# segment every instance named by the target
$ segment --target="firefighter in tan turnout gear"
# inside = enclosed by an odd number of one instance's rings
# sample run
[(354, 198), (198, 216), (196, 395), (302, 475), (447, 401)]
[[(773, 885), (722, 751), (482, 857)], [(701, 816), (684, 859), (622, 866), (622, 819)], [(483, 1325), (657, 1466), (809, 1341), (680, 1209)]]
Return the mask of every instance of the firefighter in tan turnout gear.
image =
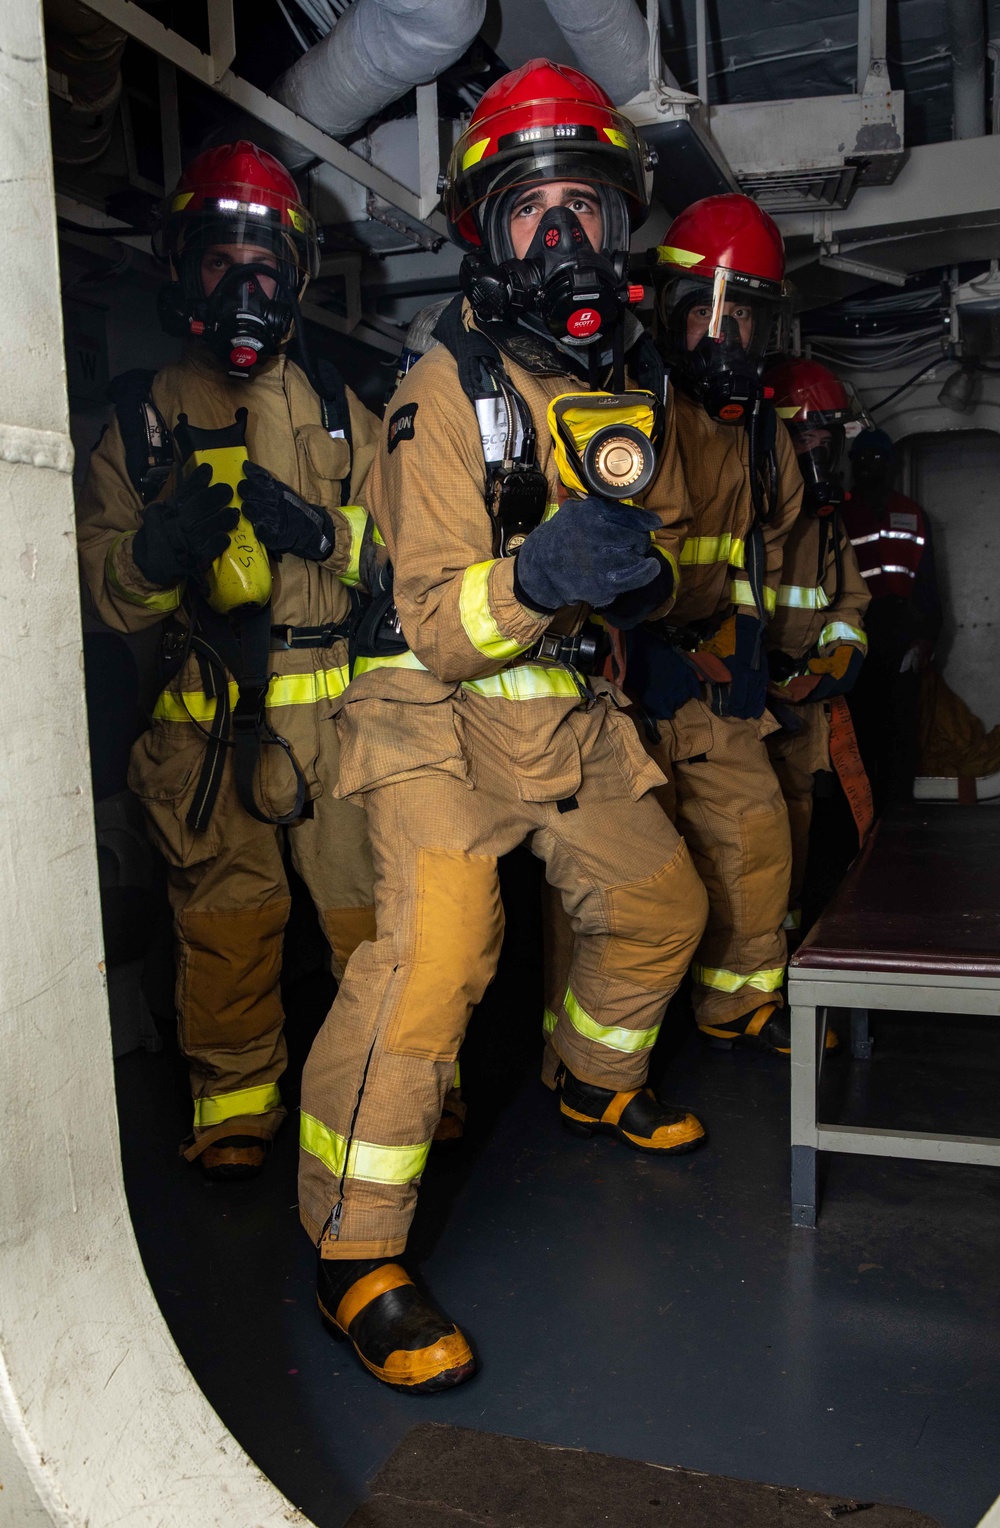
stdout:
[(855, 760), (854, 774), (863, 796), (867, 791), (844, 697), (854, 685), (868, 646), (862, 620), (871, 598), (840, 515), (847, 428), (861, 428), (848, 393), (833, 373), (814, 361), (788, 360), (766, 373), (764, 382), (773, 389), (775, 409), (787, 424), (805, 482), (803, 508), (787, 540), (777, 609), (768, 629), (770, 691), (785, 725), (767, 738), (768, 751), (787, 804), (792, 839), (792, 871), (786, 927), (792, 932), (801, 928), (801, 898), (806, 869), (816, 773), (837, 769), (856, 817), (859, 810), (847, 766)]
[(365, 515), (356, 497), (374, 453), (378, 423), (336, 379), (325, 374), (324, 397), (284, 351), (298, 315), (297, 301), (318, 257), (313, 222), (283, 166), (248, 142), (207, 151), (192, 163), (167, 206), (163, 231), (173, 276), (160, 301), (165, 328), (188, 336), (183, 359), (155, 375), (130, 373), (116, 385), (117, 416), (94, 453), (80, 508), (80, 544), (84, 578), (99, 618), (118, 631), (137, 632), (166, 621), (165, 654), (174, 671), (132, 756), (130, 783), (143, 802), (154, 839), (166, 856), (178, 948), (177, 1007), (181, 1047), (189, 1060), (194, 1101), (194, 1140), (186, 1155), (213, 1177), (247, 1177), (258, 1171), (284, 1115), (278, 1084), (286, 1059), (279, 985), (283, 931), (290, 908), (282, 845), (312, 893), (339, 976), (356, 944), (373, 932), (371, 865), (362, 810), (333, 796), (339, 753), (329, 709), (347, 684), (347, 625)]
[(630, 634), (626, 686), (643, 707), (659, 740), (650, 749), (672, 780), (661, 799), (688, 844), (709, 896), (709, 919), (692, 967), (696, 1024), (717, 1044), (747, 1043), (785, 1053), (789, 1042), (781, 992), (787, 951), (783, 929), (791, 861), (787, 812), (763, 740), (777, 725), (765, 710), (767, 675), (763, 631), (776, 606), (785, 539), (798, 514), (803, 488), (788, 435), (767, 404), (759, 378), (765, 345), (783, 298), (784, 252), (774, 221), (747, 197), (734, 194), (708, 198), (691, 206), (674, 221), (657, 253), (657, 336), (675, 385), (678, 444), (692, 506), (692, 521), (681, 550), (681, 591), (669, 616)]
[(454, 236), (470, 251), (461, 275), (468, 301), (456, 300), (438, 323), (439, 344), (412, 368), (393, 398), (367, 498), (394, 570), (394, 587), (361, 628), (352, 684), (339, 709), (342, 796), (365, 803), (376, 868), (377, 938), (357, 950), (303, 1075), (299, 1213), (317, 1248), (320, 1310), (380, 1379), (413, 1392), (457, 1385), (474, 1370), (469, 1344), (400, 1267), (420, 1177), (471, 1010), (493, 976), (503, 934), (496, 857), (527, 841), (562, 894), (576, 937), (567, 991), (551, 1038), (561, 1063), (560, 1115), (575, 1133), (609, 1132), (632, 1147), (664, 1155), (696, 1147), (705, 1131), (688, 1111), (664, 1105), (642, 1086), (661, 1018), (700, 938), (707, 904), (687, 850), (650, 792), (663, 778), (612, 696), (595, 697), (583, 675), (592, 646), (588, 607), (627, 622), (670, 608), (687, 509), (661, 362), (626, 308), (628, 228), (648, 210), (644, 158), (633, 128), (598, 87), (577, 71), (533, 60), (485, 93), (453, 155), (446, 206)]

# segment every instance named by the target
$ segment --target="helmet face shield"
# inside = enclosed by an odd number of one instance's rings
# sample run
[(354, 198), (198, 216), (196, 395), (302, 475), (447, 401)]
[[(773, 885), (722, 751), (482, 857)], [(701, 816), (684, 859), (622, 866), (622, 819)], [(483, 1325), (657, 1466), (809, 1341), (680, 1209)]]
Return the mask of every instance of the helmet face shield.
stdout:
[(805, 486), (804, 504), (814, 514), (821, 516), (830, 514), (840, 506), (844, 496), (844, 483), (847, 454), (846, 428), (844, 423), (822, 423), (818, 420), (802, 421), (789, 422), (789, 431)]
[(785, 306), (785, 298), (781, 284), (761, 281), (720, 266), (710, 273), (683, 273), (670, 266), (668, 276), (658, 279), (656, 310), (659, 334), (665, 350), (674, 361), (695, 350), (703, 339), (740, 347), (755, 368), (762, 363), (774, 328)]
[(270, 255), (300, 291), (319, 268), (319, 244), (314, 220), (304, 205), (269, 189), (264, 198), (258, 187), (228, 183), (201, 186), (196, 193), (180, 189), (168, 200), (163, 223), (163, 243), (176, 267), (193, 251), (202, 252), (214, 245), (235, 245), (247, 251), (245, 263), (262, 262)]
[[(577, 181), (618, 191), (625, 197), (634, 225), (645, 217), (649, 202), (645, 153), (633, 123), (612, 108), (570, 104), (566, 100), (538, 99), (470, 123), (454, 149), (448, 170), (445, 211), (457, 241), (473, 248), (480, 245), (479, 211), (487, 197), (542, 181)], [(578, 121), (559, 121), (559, 117), (576, 116)]]

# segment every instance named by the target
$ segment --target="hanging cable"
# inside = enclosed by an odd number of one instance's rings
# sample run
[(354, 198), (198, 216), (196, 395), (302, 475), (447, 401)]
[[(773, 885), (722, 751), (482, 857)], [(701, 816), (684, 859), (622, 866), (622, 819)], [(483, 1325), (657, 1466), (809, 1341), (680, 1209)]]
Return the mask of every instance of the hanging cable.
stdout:
[(893, 392), (883, 399), (871, 406), (872, 413), (876, 412), (894, 400), (915, 383), (928, 371), (940, 363), (945, 358), (940, 356), (930, 361)]

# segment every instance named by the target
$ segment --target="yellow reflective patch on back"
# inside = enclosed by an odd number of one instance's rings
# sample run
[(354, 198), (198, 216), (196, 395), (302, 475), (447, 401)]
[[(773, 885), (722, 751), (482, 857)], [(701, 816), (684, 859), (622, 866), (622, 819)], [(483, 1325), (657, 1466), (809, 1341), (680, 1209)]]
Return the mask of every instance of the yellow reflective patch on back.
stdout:
[(799, 405), (787, 406), (779, 406), (775, 405), (775, 411), (778, 416), (784, 420), (788, 420), (794, 418), (799, 411)]
[(171, 202), (171, 211), (178, 211), (186, 207), (191, 200), (194, 194), (193, 192), (181, 192), (174, 196)]
[(619, 129), (604, 127), (603, 131), (608, 140), (616, 146), (625, 149), (629, 148), (629, 141), (627, 135)]

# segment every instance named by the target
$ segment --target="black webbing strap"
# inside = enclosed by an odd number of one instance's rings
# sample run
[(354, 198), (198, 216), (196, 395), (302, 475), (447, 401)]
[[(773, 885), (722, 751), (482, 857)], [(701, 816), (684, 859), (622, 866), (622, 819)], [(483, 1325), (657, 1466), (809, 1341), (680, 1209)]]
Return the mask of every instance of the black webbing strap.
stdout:
[[(462, 319), (463, 298), (459, 295), (449, 304), (440, 317), (434, 330), (434, 336), (455, 359), (462, 388), (474, 408), (476, 401), (498, 390), (495, 380), (497, 373), (506, 373), (502, 353), (492, 340), (478, 328), (467, 328)], [(507, 378), (507, 386), (512, 386)]]
[[(198, 599), (198, 634), (191, 642), (199, 657), (205, 694), (217, 701), (200, 777), (186, 822), (194, 831), (205, 831), (221, 785), (225, 749), (232, 745), (236, 788), (241, 805), (253, 819), (269, 825), (286, 825), (311, 814), (311, 802), (306, 801), (306, 779), (288, 742), (274, 731), (267, 720), (265, 706), (270, 679), (269, 658), (271, 639), (270, 605), (241, 618), (235, 626)], [(284, 751), (295, 778), (295, 799), (291, 811), (283, 814), (268, 814), (257, 802), (257, 779), (263, 747), (279, 747)], [(237, 676), (238, 692), (236, 706), (230, 709), (227, 671)]]
[(341, 433), (349, 448), (348, 469), (345, 477), (341, 479), (341, 504), (349, 501), (351, 476), (353, 468), (353, 438), (346, 384), (338, 368), (326, 358), (319, 358), (315, 367), (315, 380), (320, 398), (324, 428), (331, 434)]
[[(151, 389), (156, 373), (151, 370), (136, 368), (117, 375), (108, 383), (107, 396), (115, 407), (129, 479), (145, 506), (156, 498), (174, 467), (172, 442), (165, 422), (152, 401)], [(154, 420), (159, 441), (153, 442), (151, 425)]]

